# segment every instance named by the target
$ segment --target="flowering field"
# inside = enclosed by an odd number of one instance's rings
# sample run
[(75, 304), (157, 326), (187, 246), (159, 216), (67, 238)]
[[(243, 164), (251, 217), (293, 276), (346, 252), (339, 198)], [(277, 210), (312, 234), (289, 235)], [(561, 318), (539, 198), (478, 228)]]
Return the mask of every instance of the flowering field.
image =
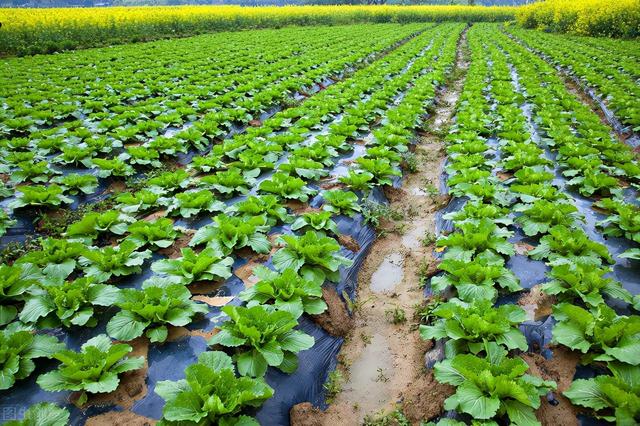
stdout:
[(172, 7), (114, 7), (110, 8), (0, 9), (0, 54), (26, 54), (50, 52), (75, 48), (180, 36), (187, 36), (201, 33), (233, 30), (278, 27), (290, 25), (334, 25), (358, 23), (460, 21), (464, 22), (485, 21), (502, 21), (514, 19), (514, 7), (425, 6), (311, 6), (277, 7), (201, 6), (176, 6)]
[(566, 32), (581, 35), (619, 37), (631, 38), (640, 36), (640, 0), (578, 0), (574, 1), (564, 0), (546, 0), (519, 7), (516, 13), (517, 22), (527, 28), (547, 29), (557, 32)]

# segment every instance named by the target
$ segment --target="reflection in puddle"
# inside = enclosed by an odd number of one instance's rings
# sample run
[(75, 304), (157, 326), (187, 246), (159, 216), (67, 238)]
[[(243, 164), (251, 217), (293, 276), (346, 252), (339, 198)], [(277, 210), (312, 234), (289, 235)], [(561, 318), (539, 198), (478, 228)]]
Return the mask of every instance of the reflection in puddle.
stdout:
[(404, 259), (400, 253), (392, 253), (384, 259), (376, 271), (372, 274), (370, 285), (371, 290), (377, 293), (380, 293), (393, 290), (402, 280), (404, 275), (403, 268)]
[(391, 371), (393, 367), (393, 357), (384, 335), (375, 333), (372, 338), (371, 343), (366, 346), (360, 356), (353, 363), (349, 371), (349, 380), (345, 385), (341, 398), (350, 401), (357, 401), (360, 413), (365, 413), (374, 411), (387, 402), (391, 395), (391, 384), (388, 378), (392, 376)]

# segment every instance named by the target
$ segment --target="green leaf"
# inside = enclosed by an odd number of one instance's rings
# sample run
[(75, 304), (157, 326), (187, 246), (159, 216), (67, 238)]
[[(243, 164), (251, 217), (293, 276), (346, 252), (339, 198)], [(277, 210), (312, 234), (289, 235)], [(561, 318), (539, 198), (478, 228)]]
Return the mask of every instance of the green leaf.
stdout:
[(167, 401), (163, 411), (164, 418), (171, 421), (187, 421), (198, 422), (207, 416), (207, 412), (203, 410), (203, 403), (198, 395), (195, 392), (185, 391), (176, 395), (175, 399)]
[(105, 372), (97, 381), (85, 384), (84, 389), (89, 392), (94, 393), (106, 393), (110, 392), (115, 391), (119, 383), (119, 379), (117, 374), (112, 372)]
[(489, 419), (495, 416), (501, 403), (499, 398), (487, 396), (472, 383), (466, 382), (457, 387), (456, 395), (459, 409), (477, 419)]
[(130, 341), (142, 335), (145, 329), (150, 323), (150, 321), (142, 321), (134, 314), (128, 311), (121, 311), (114, 315), (107, 324), (106, 331), (112, 338), (124, 341)]
[(268, 365), (264, 357), (256, 351), (250, 351), (237, 355), (236, 360), (239, 374), (243, 376), (258, 377), (262, 377), (266, 372)]
[(152, 329), (148, 329), (145, 334), (150, 340), (151, 343), (164, 342), (167, 338), (168, 334), (168, 330), (166, 326), (162, 326)]
[(315, 343), (314, 337), (307, 334), (301, 331), (292, 330), (282, 336), (279, 340), (279, 342), (283, 350), (292, 352), (297, 353), (297, 352), (311, 348)]
[(597, 410), (605, 408), (609, 406), (609, 404), (598, 383), (594, 380), (576, 379), (572, 383), (569, 389), (562, 394), (570, 399), (572, 403)]

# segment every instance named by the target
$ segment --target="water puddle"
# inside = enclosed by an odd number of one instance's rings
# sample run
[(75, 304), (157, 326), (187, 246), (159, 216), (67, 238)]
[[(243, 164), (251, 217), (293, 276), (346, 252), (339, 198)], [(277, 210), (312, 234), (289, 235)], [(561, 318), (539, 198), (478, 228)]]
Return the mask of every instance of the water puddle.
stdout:
[(409, 249), (418, 249), (422, 244), (422, 242), (426, 235), (428, 228), (427, 223), (423, 221), (418, 222), (413, 222), (409, 225), (412, 227), (406, 231), (402, 237), (402, 245)]
[(424, 190), (420, 188), (416, 187), (412, 187), (409, 192), (412, 195), (424, 197), (426, 197), (430, 195)]
[(372, 274), (370, 285), (371, 290), (377, 293), (381, 293), (392, 290), (402, 281), (404, 274), (403, 268), (404, 260), (403, 256), (399, 253), (392, 253), (384, 259), (376, 271)]
[(377, 333), (372, 336), (371, 343), (366, 346), (359, 357), (354, 362), (350, 368), (349, 379), (345, 386), (340, 398), (349, 401), (357, 401), (359, 412), (364, 414), (375, 411), (387, 403), (391, 395), (391, 386), (390, 379), (393, 367), (393, 356), (385, 337)]

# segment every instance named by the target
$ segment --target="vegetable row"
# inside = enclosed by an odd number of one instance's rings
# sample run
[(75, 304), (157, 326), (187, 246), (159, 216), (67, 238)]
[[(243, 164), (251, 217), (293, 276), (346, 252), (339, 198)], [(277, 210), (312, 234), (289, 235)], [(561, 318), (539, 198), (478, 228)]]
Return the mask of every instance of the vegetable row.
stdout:
[(640, 127), (640, 110), (637, 105), (637, 100), (640, 95), (640, 84), (639, 57), (633, 55), (627, 56), (622, 52), (610, 48), (606, 50), (602, 48), (591, 46), (583, 41), (567, 37), (542, 33), (536, 31), (519, 30), (510, 32), (524, 43), (552, 60), (556, 64), (567, 70), (590, 87), (595, 89), (615, 113), (622, 123), (627, 125), (634, 129)]
[[(225, 38), (225, 48), (220, 50), (215, 45), (223, 39), (182, 41), (179, 48), (130, 46), (108, 54), (102, 50), (57, 56), (53, 59), (34, 58), (10, 61), (4, 66), (13, 70), (7, 74), (1, 97), (5, 106), (1, 120), (3, 159), (0, 169), (6, 178), (0, 190), (0, 197), (10, 197), (20, 185), (16, 201), (4, 205), (10, 209), (29, 206), (69, 204), (75, 199), (81, 201), (106, 189), (98, 178), (127, 178), (162, 168), (165, 163), (189, 160), (189, 152), (209, 150), (213, 141), (262, 116), (276, 106), (293, 102), (296, 94), (319, 83), (331, 83), (330, 77), (338, 77), (351, 69), (364, 66), (387, 49), (418, 31), (418, 26), (379, 26), (346, 27), (336, 31), (318, 29), (298, 35), (293, 29)], [(3, 228), (13, 225), (5, 210), (2, 214)], [(329, 49), (325, 42), (333, 39), (341, 47)], [(376, 33), (376, 43), (371, 43), (362, 36)], [(278, 45), (281, 49), (264, 52), (265, 45)], [(175, 67), (175, 54), (181, 57), (180, 66)], [(113, 72), (114, 61), (125, 62)], [(32, 70), (35, 65), (41, 71), (34, 76)], [(52, 89), (59, 86), (66, 87), (61, 91)], [(237, 60), (246, 55), (246, 62)], [(211, 54), (202, 55), (203, 48)]]
[[(431, 312), (432, 324), (420, 326), (423, 339), (444, 339), (445, 360), (433, 366), (437, 381), (455, 386), (456, 393), (445, 401), (445, 409), (468, 415), (481, 424), (494, 424), (503, 418), (517, 425), (539, 425), (535, 412), (541, 405), (541, 397), (556, 389), (556, 383), (526, 374), (529, 365), (516, 353), (528, 351), (529, 345), (518, 325), (528, 318), (520, 306), (505, 304), (503, 296), (522, 291), (518, 278), (508, 267), (509, 259), (517, 253), (513, 238), (522, 234), (538, 245), (527, 253), (532, 259), (545, 261), (549, 269), (541, 290), (557, 298), (553, 310), (553, 342), (583, 353), (580, 363), (604, 366), (607, 373), (590, 380), (576, 380), (562, 393), (575, 404), (594, 409), (593, 416), (628, 425), (640, 416), (637, 387), (640, 376), (637, 354), (640, 318), (636, 315), (619, 315), (605, 303), (610, 298), (633, 304), (631, 294), (612, 277), (609, 265), (615, 263), (605, 246), (591, 240), (582, 227), (583, 218), (554, 175), (554, 160), (569, 179), (567, 185), (588, 196), (598, 191), (583, 178), (587, 171), (571, 169), (572, 161), (584, 160), (584, 156), (567, 154), (585, 150), (597, 167), (591, 173), (616, 180), (606, 188), (612, 194), (621, 194), (616, 176), (635, 177), (624, 172), (638, 166), (626, 146), (612, 139), (607, 131), (596, 125), (597, 117), (568, 94), (553, 70), (542, 61), (501, 33), (496, 27), (477, 25), (468, 32), (471, 62), (448, 143), (449, 160), (446, 169), (450, 194), (467, 200), (463, 208), (444, 217), (453, 221), (454, 232), (437, 240), (438, 247), (446, 250), (440, 267), (445, 273), (431, 280), (432, 291), (441, 294), (452, 289), (454, 297), (435, 306)], [(464, 424), (455, 420), (443, 419), (438, 424)], [(610, 227), (622, 222), (608, 220), (600, 226)], [(615, 203), (625, 203), (621, 197)], [(627, 203), (627, 208), (638, 208)]]
[[(352, 263), (342, 252), (332, 215), (355, 215), (360, 209), (359, 203), (373, 187), (392, 184), (392, 177), (400, 175), (399, 163), (424, 115), (453, 62), (461, 25), (447, 24), (427, 31), (347, 78), (306, 99), (298, 106), (282, 110), (262, 122), (215, 145), (209, 152), (193, 157), (187, 168), (160, 173), (146, 180), (143, 189), (118, 195), (115, 209), (88, 213), (65, 230), (63, 237), (43, 239), (41, 248), (1, 267), (5, 277), (2, 300), (3, 337), (15, 344), (30, 335), (47, 349), (37, 351), (38, 344), (2, 345), (18, 366), (5, 389), (34, 372), (32, 358), (44, 356), (59, 360), (59, 368), (38, 377), (38, 384), (47, 391), (73, 390), (79, 392), (78, 406), (92, 395), (116, 390), (120, 373), (143, 367), (144, 359), (126, 356), (133, 348), (125, 343), (112, 344), (110, 337), (126, 342), (143, 335), (158, 344), (168, 339), (171, 327), (187, 326), (210, 309), (191, 299), (191, 283), (223, 280), (231, 276), (234, 256), (270, 255), (273, 268), (259, 267), (252, 272), (261, 280), (238, 296), (247, 306), (225, 306), (222, 310), (228, 317), (208, 343), (227, 351), (202, 352), (197, 363), (187, 367), (184, 380), (159, 382), (154, 390), (166, 401), (162, 424), (184, 423), (256, 424), (255, 420), (243, 414), (247, 407), (258, 407), (275, 392), (262, 378), (270, 365), (288, 374), (297, 369), (297, 353), (314, 345), (314, 338), (296, 328), (300, 315), (323, 313), (322, 284), (340, 280), (340, 269)], [(54, 338), (43, 334), (32, 334), (31, 329), (94, 327), (108, 306), (120, 308), (106, 323), (106, 332), (87, 341), (78, 352), (68, 350)], [(338, 179), (345, 188), (322, 191), (322, 208), (295, 215), (296, 209), (318, 193), (314, 182), (328, 175), (338, 159), (350, 156), (355, 159), (348, 174)], [(152, 274), (139, 289), (127, 288), (127, 277), (139, 275), (151, 261)], [(174, 245), (179, 236), (190, 238), (178, 257), (157, 258), (165, 249)], [(377, 129), (363, 150), (356, 152), (356, 140), (378, 123)], [(285, 224), (294, 232), (274, 236), (272, 227)], [(32, 410), (54, 409), (47, 405), (37, 405)]]

